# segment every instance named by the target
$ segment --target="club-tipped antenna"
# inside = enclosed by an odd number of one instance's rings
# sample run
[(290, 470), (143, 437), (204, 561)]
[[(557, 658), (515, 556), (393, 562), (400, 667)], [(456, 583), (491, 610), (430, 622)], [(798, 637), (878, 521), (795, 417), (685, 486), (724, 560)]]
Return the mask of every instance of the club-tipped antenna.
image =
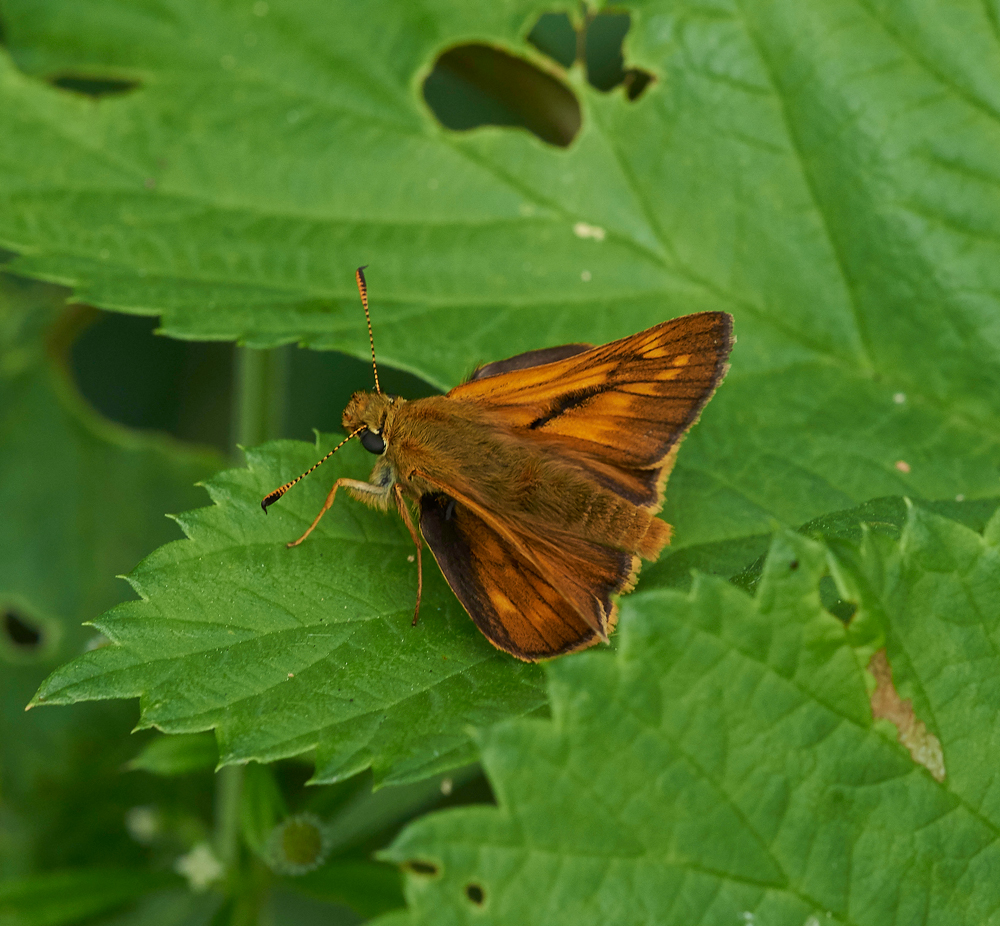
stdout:
[(367, 288), (365, 277), (363, 271), (367, 265), (358, 268), (356, 272), (356, 279), (364, 310), (368, 327), (376, 392), (381, 394), (376, 362), (375, 355), (373, 334), (368, 305)]
[(265, 514), (269, 506), (277, 501), (291, 488), (304, 478), (310, 474), (349, 441), (366, 429), (363, 424), (346, 437), (334, 448), (307, 470), (296, 478), (268, 494), (261, 500), (261, 507)]

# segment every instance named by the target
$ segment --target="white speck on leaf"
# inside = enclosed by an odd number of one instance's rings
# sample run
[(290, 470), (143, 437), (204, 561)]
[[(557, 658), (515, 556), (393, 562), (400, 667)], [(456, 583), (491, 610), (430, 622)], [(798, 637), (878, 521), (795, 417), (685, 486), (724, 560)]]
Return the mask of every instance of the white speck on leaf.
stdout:
[(453, 788), (453, 780), (448, 777), (441, 779), (440, 786), (441, 793), (445, 796), (451, 795)]
[(581, 274), (581, 280), (584, 282), (590, 282), (592, 277), (590, 270), (584, 270)]
[(896, 404), (901, 405), (906, 402), (906, 397), (905, 393), (898, 392), (893, 395), (893, 400)]
[(574, 233), (579, 237), (584, 239), (589, 238), (599, 241), (604, 241), (606, 234), (604, 229), (598, 226), (594, 226), (584, 222), (577, 222), (573, 227)]
[(907, 474), (911, 472), (911, 466), (905, 460), (900, 460), (895, 463), (895, 468), (902, 473)]

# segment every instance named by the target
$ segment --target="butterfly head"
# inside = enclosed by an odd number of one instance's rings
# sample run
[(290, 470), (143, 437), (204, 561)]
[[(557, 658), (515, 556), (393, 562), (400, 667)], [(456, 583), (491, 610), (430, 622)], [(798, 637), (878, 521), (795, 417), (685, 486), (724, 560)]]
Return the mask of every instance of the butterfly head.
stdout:
[(391, 425), (395, 406), (404, 400), (383, 393), (357, 392), (350, 399), (344, 411), (342, 421), (344, 429), (350, 433), (360, 432), (358, 436), (365, 449), (379, 456), (385, 452), (387, 444), (387, 429), (391, 431)]

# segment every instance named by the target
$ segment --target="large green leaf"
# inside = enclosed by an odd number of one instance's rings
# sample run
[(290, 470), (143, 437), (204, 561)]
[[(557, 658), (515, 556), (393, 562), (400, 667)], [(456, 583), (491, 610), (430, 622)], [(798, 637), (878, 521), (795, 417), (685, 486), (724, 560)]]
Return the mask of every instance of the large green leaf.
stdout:
[[(375, 516), (348, 497), (341, 498), (302, 546), (288, 550), (286, 542), (298, 536), (318, 511), (327, 488), (314, 479), (262, 515), (260, 497), (314, 461), (319, 450), (297, 442), (277, 442), (248, 453), (249, 469), (227, 471), (205, 483), (216, 505), (177, 518), (189, 539), (169, 544), (147, 558), (127, 577), (144, 601), (123, 603), (94, 622), (114, 644), (83, 655), (56, 672), (41, 688), (35, 703), (64, 703), (97, 698), (141, 697), (142, 724), (177, 733), (216, 728), (221, 762), (269, 760), (316, 750), (316, 781), (334, 781), (372, 766), (378, 781), (406, 781), (465, 763), (476, 756), (466, 728), (539, 709), (544, 703), (544, 682), (539, 667), (516, 663), (486, 642), (444, 583), (428, 554), (420, 623), (411, 627), (417, 580), (413, 543), (397, 516)], [(361, 473), (372, 458), (356, 445), (340, 452), (346, 466)]]
[(78, 866), (93, 861), (93, 839), (101, 839), (104, 865), (135, 865), (142, 852), (124, 831), (124, 812), (134, 804), (173, 799), (170, 789), (152, 788), (135, 779), (120, 780), (121, 765), (137, 748), (124, 739), (134, 722), (134, 711), (126, 705), (80, 705), (66, 711), (23, 711), (40, 682), (57, 665), (83, 652), (96, 635), (82, 624), (127, 595), (127, 586), (115, 578), (145, 553), (179, 533), (163, 514), (195, 503), (201, 493), (193, 483), (220, 465), (218, 455), (195, 451), (158, 436), (138, 435), (99, 419), (76, 394), (60, 361), (65, 339), (64, 290), (0, 274), (0, 506), (4, 524), (0, 536), (0, 877), (31, 874), (40, 867)]
[[(520, 130), (445, 131), (420, 96), (421, 81), (440, 51), (459, 41), (490, 41), (547, 64), (524, 38), (548, 0), (468, 5), (442, 0), (403, 4), (194, 2), (190, 0), (6, 0), (7, 44), (22, 70), (0, 62), (0, 242), (20, 252), (20, 271), (71, 283), (88, 301), (126, 311), (162, 314), (165, 331), (189, 338), (241, 337), (259, 345), (298, 340), (365, 353), (365, 338), (350, 273), (368, 262), (379, 348), (384, 358), (450, 386), (475, 362), (561, 341), (606, 340), (689, 310), (732, 310), (738, 336), (732, 373), (679, 458), (670, 511), (680, 546), (770, 531), (773, 517), (790, 525), (882, 495), (995, 495), (998, 473), (1000, 231), (1000, 58), (988, 9), (971, 0), (944, 3), (766, 0), (635, 2), (626, 56), (657, 78), (637, 102), (600, 93), (569, 74), (584, 111), (582, 131), (568, 150), (555, 149)], [(95, 102), (42, 84), (36, 76), (67, 73), (131, 78), (138, 88)]]
[[(434, 813), (407, 828), (386, 855), (406, 863), (410, 917), (397, 923), (698, 924), (768, 923), (772, 925), (1000, 922), (1000, 806), (993, 783), (1000, 752), (995, 730), (1000, 700), (996, 655), (1000, 632), (1000, 516), (981, 535), (914, 507), (898, 541), (868, 533), (850, 557), (841, 543), (835, 558), (816, 542), (788, 533), (775, 539), (755, 598), (718, 579), (700, 578), (690, 592), (638, 593), (625, 610), (618, 654), (595, 653), (549, 666), (553, 719), (512, 722), (481, 733), (483, 761), (500, 806)], [(884, 718), (873, 722), (867, 656), (886, 640), (892, 675), (936, 760), (919, 763), (896, 741), (897, 727)], [(853, 646), (861, 630), (845, 626), (821, 608), (818, 584), (830, 567), (859, 598), (858, 622), (869, 625), (866, 644)]]

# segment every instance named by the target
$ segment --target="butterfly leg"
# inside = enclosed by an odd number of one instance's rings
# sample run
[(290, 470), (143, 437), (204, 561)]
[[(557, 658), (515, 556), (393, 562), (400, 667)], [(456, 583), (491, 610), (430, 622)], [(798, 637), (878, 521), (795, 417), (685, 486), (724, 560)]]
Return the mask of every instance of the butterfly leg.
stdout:
[(422, 544), (414, 526), (412, 519), (403, 497), (402, 486), (397, 483), (394, 487), (394, 492), (397, 508), (410, 533), (416, 548), (416, 553), (418, 573), (418, 585), (415, 609), (412, 626), (417, 625), (422, 593)]
[(344, 486), (356, 492), (363, 500), (370, 504), (377, 503), (381, 499), (385, 499), (387, 492), (386, 488), (362, 481), (349, 478), (339, 478), (332, 487), (323, 506), (312, 523), (302, 535), (296, 540), (287, 544), (288, 548), (299, 545), (310, 535), (326, 512), (332, 507), (338, 488)]

